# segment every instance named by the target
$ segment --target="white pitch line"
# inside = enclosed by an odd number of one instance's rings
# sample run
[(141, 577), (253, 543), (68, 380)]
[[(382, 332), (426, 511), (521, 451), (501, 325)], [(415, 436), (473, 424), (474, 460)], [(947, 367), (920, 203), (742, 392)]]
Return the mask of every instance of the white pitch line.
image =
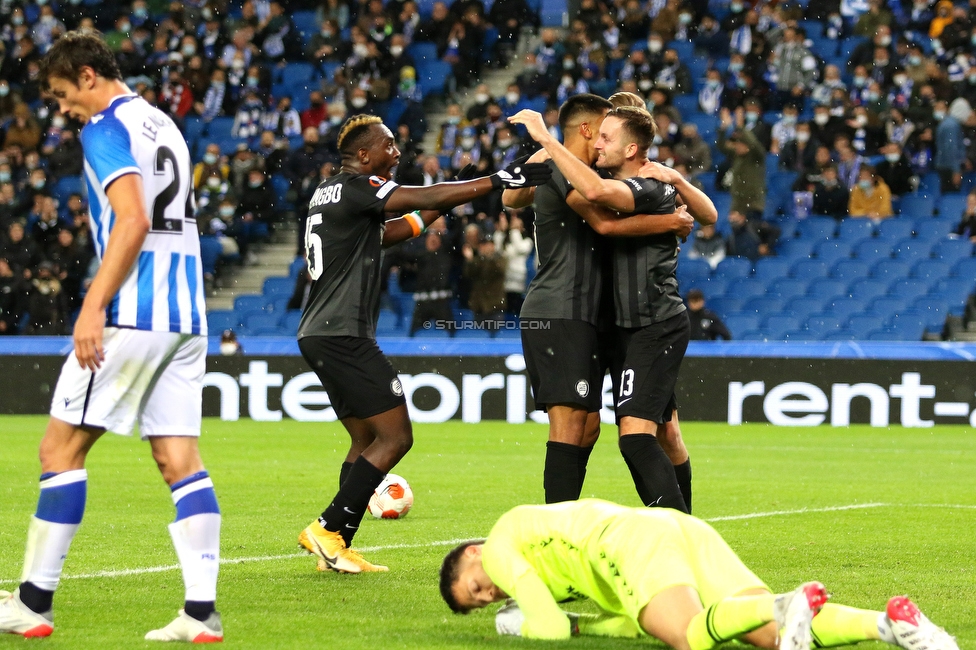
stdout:
[[(704, 520), (710, 522), (743, 520), (779, 516), (888, 507), (928, 507), (962, 509), (976, 509), (976, 505), (938, 504), (905, 504), (868, 503), (818, 508), (806, 508), (713, 517)], [(71, 574), (62, 576), (63, 580), (77, 579), (112, 578), (155, 573), (178, 570), (180, 565), (166, 565), (160, 566), (118, 570), (109, 570), (83, 574)], [(420, 543), (381, 545), (357, 548), (363, 552), (455, 545), (474, 537)], [(220, 559), (220, 564), (238, 564), (273, 561), (307, 557), (307, 553), (293, 553), (289, 554), (232, 558)], [(0, 579), (0, 584), (20, 583), (20, 579)]]

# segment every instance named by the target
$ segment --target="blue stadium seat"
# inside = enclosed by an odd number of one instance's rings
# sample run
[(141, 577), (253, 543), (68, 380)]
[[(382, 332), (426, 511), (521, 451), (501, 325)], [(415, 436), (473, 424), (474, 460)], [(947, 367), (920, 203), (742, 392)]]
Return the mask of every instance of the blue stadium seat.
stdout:
[(783, 242), (779, 242), (778, 251), (780, 257), (790, 260), (802, 260), (810, 258), (813, 253), (815, 241), (806, 239), (794, 239)]
[(849, 318), (846, 325), (846, 329), (859, 339), (864, 339), (870, 331), (882, 329), (886, 320), (875, 314), (855, 314)]
[[(820, 39), (823, 35), (824, 24), (815, 20), (800, 20), (798, 23), (805, 33), (807, 38), (814, 39)], [(824, 56), (823, 51), (818, 49), (814, 51), (819, 55)]]
[(817, 332), (804, 329), (794, 330), (785, 332), (784, 339), (787, 341), (810, 341), (821, 340), (822, 338)]
[(935, 196), (931, 194), (912, 193), (903, 195), (901, 199), (901, 214), (905, 216), (914, 217), (918, 217), (933, 216), (935, 207)]
[(853, 282), (849, 288), (849, 293), (852, 298), (866, 302), (872, 299), (886, 295), (888, 292), (888, 283), (870, 279), (861, 279)]
[(844, 37), (840, 42), (838, 55), (843, 58), (844, 61), (849, 61), (852, 53), (858, 45), (867, 40), (866, 38), (857, 36)]
[(212, 277), (216, 272), (217, 268), (222, 252), (222, 247), (216, 236), (210, 235), (200, 236), (200, 249), (201, 265), (203, 273)]
[(760, 321), (760, 316), (753, 314), (733, 314), (728, 316), (724, 319), (727, 327), (735, 338), (740, 338), (745, 331), (754, 331), (759, 329)]
[(870, 273), (870, 265), (862, 260), (848, 259), (842, 259), (831, 267), (830, 277), (835, 279), (844, 281), (849, 284), (858, 279), (863, 279), (869, 277)]
[(231, 310), (215, 310), (207, 313), (207, 322), (210, 335), (218, 335), (223, 331), (229, 329), (238, 330), (242, 328), (241, 320), (236, 312)]
[(681, 60), (686, 61), (691, 60), (694, 56), (694, 44), (690, 41), (681, 41), (675, 40), (669, 42), (667, 46), (676, 50)]
[(284, 336), (295, 336), (297, 333), (300, 320), (302, 315), (300, 310), (288, 310), (285, 314), (281, 321), (281, 325), (280, 326)]
[(881, 318), (886, 322), (896, 313), (905, 309), (905, 302), (899, 298), (890, 296), (877, 298), (870, 302), (866, 313), (875, 315)]
[(808, 295), (823, 300), (831, 299), (840, 295), (847, 295), (847, 282), (827, 279), (822, 279), (810, 284), (808, 288)]
[(730, 280), (750, 277), (752, 273), (752, 264), (748, 259), (739, 257), (726, 257), (715, 267), (715, 273)]
[(951, 265), (951, 272), (942, 277), (950, 276), (969, 279), (976, 278), (976, 258), (968, 257), (969, 258), (964, 258)]
[(71, 194), (80, 194), (84, 197), (87, 191), (83, 189), (82, 180), (80, 176), (63, 176), (55, 183), (51, 189), (52, 196), (59, 201), (61, 208), (65, 206)]
[(957, 218), (945, 217), (920, 217), (915, 219), (913, 228), (916, 238), (927, 241), (937, 241), (946, 238), (950, 233), (954, 232), (959, 220)]
[(704, 259), (698, 258), (696, 259), (681, 259), (677, 267), (677, 273), (679, 280), (679, 284), (686, 285), (690, 282), (695, 282), (711, 275), (712, 271), (711, 266)]
[(881, 239), (892, 241), (901, 240), (912, 236), (915, 220), (908, 218), (891, 217), (882, 221), (879, 225), (877, 231), (877, 236)]
[(949, 312), (949, 308), (948, 301), (942, 298), (934, 296), (924, 296), (915, 300), (911, 306), (913, 310), (923, 314), (926, 330), (930, 332), (941, 332), (944, 327), (946, 318)]
[(838, 238), (844, 241), (855, 243), (873, 236), (875, 231), (875, 227), (871, 220), (859, 218), (847, 218), (842, 221), (838, 228)]
[(802, 320), (823, 311), (823, 304), (817, 299), (806, 296), (802, 296), (791, 299), (787, 302), (783, 309), (784, 314), (792, 315)]
[(303, 39), (306, 44), (320, 29), (320, 24), (316, 17), (316, 11), (307, 10), (305, 11), (296, 11), (291, 13), (292, 22), (302, 35)]
[(864, 241), (854, 247), (854, 258), (873, 264), (883, 259), (887, 259), (891, 257), (891, 242), (878, 239), (872, 240)]
[(562, 27), (566, 21), (567, 12), (566, 0), (543, 0), (542, 5), (542, 9), (540, 13), (541, 23), (544, 26), (557, 27)]
[(943, 240), (936, 244), (933, 249), (933, 256), (953, 266), (961, 260), (972, 257), (973, 253), (973, 246), (971, 242), (965, 239)]
[(851, 258), (852, 249), (850, 244), (846, 242), (838, 240), (829, 240), (823, 241), (816, 245), (815, 250), (815, 254), (816, 258), (828, 264), (834, 264), (842, 260)]
[(439, 96), (444, 94), (446, 83), (452, 72), (452, 65), (443, 61), (431, 61), (417, 66), (418, 84), (424, 96)]
[(901, 299), (908, 303), (928, 294), (931, 285), (928, 281), (917, 279), (905, 279), (898, 280), (889, 286), (889, 294), (893, 296)]
[(694, 175), (694, 178), (701, 182), (705, 189), (706, 193), (710, 194), (714, 191), (716, 175), (716, 171), (703, 171)]
[(287, 85), (307, 84), (313, 80), (314, 68), (311, 63), (297, 62), (286, 64), (282, 72), (282, 82)]
[(745, 301), (741, 313), (750, 314), (754, 314), (763, 317), (782, 312), (785, 301), (777, 297), (763, 296), (756, 296)]
[(871, 268), (870, 277), (876, 279), (886, 282), (890, 285), (893, 281), (907, 279), (909, 275), (911, 267), (910, 263), (901, 259), (893, 259), (889, 260), (882, 260), (878, 262)]
[[(950, 266), (945, 262), (938, 260), (926, 260), (912, 266), (910, 273), (910, 277), (935, 282), (950, 275)], [(974, 266), (972, 271), (976, 272), (976, 266)]]
[(824, 338), (825, 341), (847, 341), (862, 340), (866, 337), (859, 335), (859, 333), (845, 328), (828, 334)]
[(941, 179), (937, 171), (931, 171), (921, 177), (919, 186), (917, 191), (921, 193), (937, 195), (940, 193), (941, 185)]
[(896, 259), (904, 261), (910, 264), (916, 264), (931, 259), (932, 243), (927, 241), (918, 239), (905, 239), (896, 243), (894, 249)]
[(417, 338), (438, 338), (443, 339), (450, 338), (450, 334), (447, 330), (433, 329), (428, 330), (424, 329), (419, 329), (412, 335)]
[(829, 274), (829, 265), (821, 260), (813, 259), (801, 259), (793, 264), (790, 269), (789, 276), (794, 278), (807, 279), (826, 278)]
[(246, 329), (250, 332), (262, 328), (272, 328), (276, 330), (279, 327), (280, 315), (275, 314), (255, 313), (249, 313), (245, 318), (244, 324)]
[(697, 94), (675, 95), (672, 101), (672, 105), (676, 108), (683, 117), (697, 114), (702, 115), (699, 107)]
[(842, 325), (841, 321), (838, 317), (831, 315), (817, 315), (807, 318), (804, 324), (804, 329), (813, 334), (817, 339), (821, 339), (829, 333), (840, 330)]
[(887, 331), (897, 334), (897, 340), (916, 341), (921, 340), (926, 327), (926, 315), (914, 310), (904, 310), (893, 315), (888, 326)]
[(720, 296), (713, 298), (706, 297), (706, 304), (707, 308), (715, 312), (724, 318), (725, 316), (742, 311), (745, 300), (738, 298), (733, 298), (724, 296)]
[(491, 334), (488, 330), (478, 329), (461, 329), (455, 332), (455, 338), (462, 339), (486, 339), (491, 338)]
[(930, 292), (931, 295), (944, 298), (948, 301), (950, 312), (954, 315), (961, 315), (966, 302), (971, 294), (976, 290), (976, 280), (972, 277), (966, 278), (948, 278), (940, 280)]
[(213, 141), (227, 139), (231, 137), (231, 133), (234, 121), (234, 117), (223, 116), (214, 118), (205, 129), (205, 134), (207, 138)]
[(758, 280), (768, 284), (778, 279), (789, 277), (790, 263), (783, 259), (774, 257), (763, 257), (755, 262), (754, 277)]
[(245, 295), (235, 298), (234, 305), (234, 310), (240, 313), (244, 313), (252, 311), (263, 311), (269, 302), (264, 296), (256, 295)]
[(294, 280), (289, 277), (269, 277), (264, 280), (262, 291), (263, 295), (269, 298), (279, 298), (283, 297), (288, 298), (293, 294), (295, 286)]
[(832, 238), (837, 227), (836, 221), (831, 217), (824, 217), (812, 216), (800, 222), (799, 229), (800, 238), (816, 241), (826, 240)]
[(787, 332), (794, 331), (801, 329), (801, 323), (796, 317), (785, 315), (773, 315), (766, 318), (762, 325), (761, 330), (769, 340), (785, 340)]
[(756, 280), (751, 278), (742, 278), (730, 282), (725, 293), (731, 297), (741, 298), (745, 299), (751, 297), (760, 296), (765, 294), (765, 287), (762, 282)]
[(287, 307), (290, 297), (280, 296), (275, 298), (269, 296), (269, 298), (273, 298), (266, 308), (269, 313), (278, 314), (279, 316), (287, 311)]
[(842, 296), (834, 299), (826, 306), (825, 313), (836, 317), (842, 321), (844, 321), (852, 316), (863, 312), (865, 308), (864, 302), (853, 298), (849, 296)]
[[(684, 116), (686, 123), (696, 124), (699, 133), (705, 142), (711, 142), (715, 139), (719, 126), (719, 118), (713, 115), (709, 115), (702, 113), (694, 113)], [(712, 184), (708, 184), (700, 175), (698, 177), (709, 191), (713, 187), (714, 179), (712, 179)]]
[(966, 208), (966, 195), (962, 193), (943, 194), (938, 200), (938, 213), (940, 217), (959, 221)]
[(805, 295), (808, 287), (810, 283), (810, 279), (798, 278), (783, 278), (773, 282), (767, 289), (767, 295), (779, 298), (783, 300), (788, 300)]
[(302, 257), (296, 257), (289, 266), (289, 276), (293, 278), (297, 278), (298, 274), (307, 267), (307, 261)]
[[(706, 296), (719, 296), (727, 294), (730, 282), (723, 277), (714, 274), (698, 283), (697, 287), (703, 291)], [(730, 296), (733, 297), (740, 297), (738, 296)]]

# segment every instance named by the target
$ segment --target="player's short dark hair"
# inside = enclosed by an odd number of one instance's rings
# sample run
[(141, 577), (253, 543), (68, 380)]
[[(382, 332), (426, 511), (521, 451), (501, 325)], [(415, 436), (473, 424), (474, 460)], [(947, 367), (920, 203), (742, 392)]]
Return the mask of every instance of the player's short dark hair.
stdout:
[(657, 126), (651, 114), (645, 109), (632, 106), (619, 106), (608, 113), (607, 117), (616, 117), (623, 122), (623, 128), (626, 133), (638, 147), (641, 152), (647, 152), (657, 132)]
[(56, 40), (40, 62), (40, 77), (42, 86), (47, 89), (49, 80), (53, 77), (66, 79), (77, 84), (82, 67), (91, 67), (97, 75), (109, 80), (122, 80), (122, 75), (114, 54), (104, 41), (100, 32), (69, 31)]
[(337, 139), (337, 149), (343, 158), (354, 158), (358, 150), (362, 148), (368, 148), (372, 143), (371, 127), (376, 124), (383, 124), (382, 119), (374, 115), (358, 114), (347, 119), (340, 129)]
[(704, 294), (700, 289), (694, 288), (689, 290), (686, 296), (687, 302), (698, 301), (704, 301)]
[(471, 546), (483, 544), (485, 540), (470, 540), (459, 545), (453, 549), (446, 555), (441, 568), (439, 586), (441, 595), (449, 607), (454, 613), (463, 614), (469, 613), (470, 609), (460, 606), (453, 592), (453, 587), (459, 578), (461, 560), (466, 549)]
[(571, 97), (559, 108), (558, 121), (561, 131), (565, 134), (569, 124), (585, 115), (601, 115), (614, 107), (608, 100), (593, 94), (583, 93)]

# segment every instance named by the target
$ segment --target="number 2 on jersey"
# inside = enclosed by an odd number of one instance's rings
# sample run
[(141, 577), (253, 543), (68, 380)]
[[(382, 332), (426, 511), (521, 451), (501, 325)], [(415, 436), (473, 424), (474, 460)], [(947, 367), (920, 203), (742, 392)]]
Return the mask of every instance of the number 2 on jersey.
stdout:
[(323, 271), (322, 261), (323, 247), (321, 237), (313, 231), (315, 227), (322, 224), (323, 218), (321, 213), (309, 215), (306, 223), (305, 244), (307, 262), (311, 279), (318, 280)]
[[(157, 149), (154, 170), (155, 175), (160, 176), (166, 174), (166, 162), (169, 162), (173, 172), (173, 180), (158, 194), (153, 203), (152, 210), (152, 231), (157, 232), (179, 233), (183, 232), (183, 219), (167, 217), (165, 213), (179, 192), (180, 178), (176, 155), (169, 147), (162, 146)], [(190, 197), (187, 201), (187, 215), (191, 215), (192, 211)]]

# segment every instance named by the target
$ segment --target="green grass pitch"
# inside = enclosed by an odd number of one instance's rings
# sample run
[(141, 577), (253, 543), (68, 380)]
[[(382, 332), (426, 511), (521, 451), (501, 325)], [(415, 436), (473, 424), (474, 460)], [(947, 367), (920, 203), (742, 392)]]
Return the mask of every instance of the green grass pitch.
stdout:
[[(218, 600), (229, 648), (541, 648), (543, 644), (495, 636), (492, 613), (479, 612), (465, 618), (450, 614), (437, 592), (437, 569), (452, 540), (485, 535), (498, 515), (516, 504), (541, 501), (545, 425), (503, 423), (416, 425), (414, 448), (396, 470), (410, 481), (417, 501), (404, 521), (366, 520), (356, 541), (368, 559), (391, 566), (388, 574), (348, 576), (316, 572), (314, 559), (297, 553), (297, 533), (323, 509), (334, 492), (348, 439), (339, 424), (228, 422), (206, 420), (201, 446), (223, 510), (222, 565)], [(804, 580), (822, 579), (836, 602), (878, 610), (892, 594), (909, 593), (935, 622), (958, 636), (960, 648), (976, 648), (976, 535), (976, 495), (973, 473), (976, 439), (971, 428), (873, 429), (868, 427), (796, 429), (684, 422), (683, 431), (694, 461), (694, 514), (712, 522), (746, 563), (776, 591), (789, 590)], [(49, 648), (152, 648), (142, 634), (169, 621), (182, 604), (183, 587), (166, 527), (174, 508), (143, 441), (109, 435), (96, 446), (89, 460), (89, 498), (85, 521), (73, 545), (55, 602), (55, 635), (30, 645)], [(0, 417), (0, 589), (13, 589), (20, 572), (28, 518), (35, 506), (39, 469), (35, 454), (45, 417)], [(614, 428), (606, 427), (590, 464), (584, 494), (638, 506), (628, 471), (617, 453)], [(545, 648), (608, 648), (661, 647), (653, 641), (577, 639)], [(25, 647), (22, 638), (0, 636), (0, 649)]]

